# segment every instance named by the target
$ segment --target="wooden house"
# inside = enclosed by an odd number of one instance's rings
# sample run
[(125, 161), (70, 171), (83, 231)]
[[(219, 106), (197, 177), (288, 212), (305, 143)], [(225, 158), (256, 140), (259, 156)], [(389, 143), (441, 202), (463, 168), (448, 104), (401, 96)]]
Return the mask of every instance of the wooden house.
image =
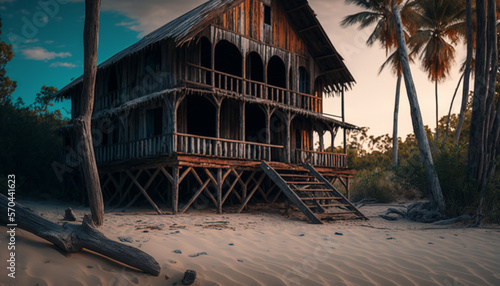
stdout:
[[(95, 153), (106, 203), (110, 205), (130, 205), (139, 200), (146, 200), (160, 213), (167, 211), (157, 205), (167, 205), (173, 214), (185, 212), (192, 205), (214, 205), (220, 214), (225, 206), (241, 212), (251, 200), (275, 203), (285, 198), (292, 202), (314, 222), (320, 222), (316, 213), (351, 214), (362, 216), (337, 189), (340, 182), (347, 190), (353, 171), (347, 168), (346, 154), (325, 152), (323, 136), (328, 131), (331, 135), (331, 146), (339, 128), (346, 130), (358, 128), (341, 119), (323, 115), (323, 95), (335, 93), (343, 96), (354, 80), (306, 0), (211, 0), (161, 27), (98, 66), (93, 122)], [(58, 97), (72, 99), (72, 116), (76, 118), (82, 89), (82, 77), (60, 90)], [(70, 125), (66, 130), (67, 163), (76, 163), (78, 156)], [(313, 145), (315, 132), (320, 146)]]

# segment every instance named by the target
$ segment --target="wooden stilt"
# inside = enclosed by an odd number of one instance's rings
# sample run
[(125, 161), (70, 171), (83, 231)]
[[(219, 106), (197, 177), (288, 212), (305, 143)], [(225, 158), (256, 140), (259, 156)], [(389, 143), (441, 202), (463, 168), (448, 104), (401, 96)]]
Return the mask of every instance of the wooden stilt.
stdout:
[(248, 203), (251, 198), (257, 190), (260, 185), (265, 177), (267, 175), (264, 173), (262, 173), (253, 189), (252, 190), (245, 198), (243, 202), (237, 212), (240, 213), (245, 207)]
[[(178, 201), (180, 180), (179, 175), (179, 166), (175, 166), (173, 167), (172, 168), (172, 175), (171, 186), (172, 186), (171, 191), (171, 195), (172, 213), (177, 215), (178, 211)], [(166, 172), (163, 173), (166, 174)]]
[(222, 214), (222, 188), (223, 182), (222, 175), (222, 169), (217, 169), (217, 187), (216, 185), (217, 193), (216, 195), (217, 199), (217, 205), (216, 203), (217, 209), (217, 213)]
[[(127, 170), (126, 172), (132, 180), (132, 181), (139, 189), (158, 214), (162, 214), (162, 212), (154, 202), (148, 194), (146, 190), (142, 187), (134, 176)], [(148, 187), (148, 188), (154, 178), (159, 173), (159, 169), (157, 169), (154, 174), (154, 176), (152, 176), (146, 185)]]

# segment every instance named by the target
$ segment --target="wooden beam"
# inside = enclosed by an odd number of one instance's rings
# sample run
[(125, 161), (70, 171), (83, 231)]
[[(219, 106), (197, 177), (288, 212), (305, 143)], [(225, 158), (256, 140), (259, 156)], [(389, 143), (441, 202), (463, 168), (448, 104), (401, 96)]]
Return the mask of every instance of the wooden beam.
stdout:
[[(224, 203), (234, 188), (237, 183), (240, 182), (241, 185), (244, 186), (244, 184), (242, 180), (240, 178), (243, 171), (239, 174), (233, 169), (231, 169), (235, 172), (236, 176), (235, 179), (228, 190), (224, 196), (222, 200), (222, 204), (224, 204)], [(239, 198), (241, 204), (242, 200), (243, 201), (240, 195), (236, 192), (235, 191), (235, 195)]]
[(198, 197), (205, 188), (210, 182), (210, 181), (209, 177), (203, 184), (196, 192), (193, 196), (188, 202), (182, 209), (180, 212), (181, 214), (185, 212), (189, 207)]
[(306, 28), (300, 30), (297, 32), (302, 33), (308, 31), (315, 28), (319, 28), (321, 26), (317, 25), (313, 25), (311, 26), (310, 26)]
[[(215, 205), (217, 206), (217, 201), (214, 197), (213, 195), (208, 188), (206, 188), (204, 189), (214, 204)], [(199, 183), (201, 186), (203, 183), (203, 182), (199, 176), (194, 168), (191, 171), (191, 172), (195, 178)], [(213, 175), (211, 179), (209, 175), (208, 181), (209, 179), (209, 183), (211, 180), (213, 184), (214, 181), (213, 180), (212, 181)], [(205, 172), (207, 171), (206, 168), (204, 168)], [(209, 170), (208, 172), (210, 172)]]
[[(136, 178), (131, 174), (129, 170), (126, 171), (126, 172), (132, 180), (132, 182), (136, 185), (146, 198), (158, 214), (163, 214), (162, 212), (154, 202), (143, 187), (139, 184)], [(157, 171), (154, 173), (157, 175), (159, 171), (158, 168)], [(149, 188), (149, 185), (148, 186)]]
[(308, 6), (308, 4), (306, 3), (291, 9), (284, 11), (287, 13), (291, 13), (301, 9)]
[[(121, 204), (132, 188), (133, 184), (130, 184), (125, 192), (118, 202), (115, 207), (114, 206), (111, 210), (107, 211), (110, 212), (114, 211), (117, 207), (121, 205)], [(141, 168), (135, 176), (135, 179), (139, 178), (139, 177), (143, 171)], [(130, 174), (127, 174), (127, 178), (129, 175)], [(126, 171), (129, 172), (131, 171)]]
[(245, 207), (260, 185), (265, 177), (265, 173), (262, 173), (262, 174), (257, 182), (257, 183), (252, 190), (244, 200), (237, 212), (240, 213)]
[(337, 56), (334, 54), (328, 54), (330, 55), (326, 55), (313, 58), (317, 61), (323, 60), (328, 58), (335, 57)]
[(179, 166), (175, 166), (173, 168), (172, 166), (172, 171), (171, 192), (171, 205), (173, 215), (178, 213), (178, 207), (179, 189), (180, 183), (181, 181), (179, 175)]
[(217, 179), (216, 191), (217, 203), (216, 205), (217, 209), (217, 213), (221, 214), (222, 212), (222, 187), (223, 183), (222, 174), (222, 169), (217, 169)]

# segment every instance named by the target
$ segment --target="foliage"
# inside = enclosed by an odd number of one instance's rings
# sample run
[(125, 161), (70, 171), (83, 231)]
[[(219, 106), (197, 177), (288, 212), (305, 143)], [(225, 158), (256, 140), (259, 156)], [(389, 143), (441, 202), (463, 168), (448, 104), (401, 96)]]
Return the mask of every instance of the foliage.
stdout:
[(63, 149), (61, 136), (57, 134), (57, 129), (67, 122), (61, 119), (60, 111), (51, 112), (46, 108), (52, 104), (48, 101), (49, 95), (57, 89), (44, 86), (37, 96), (35, 103), (26, 107), (19, 101), (15, 103), (10, 102), (0, 106), (0, 150), (3, 150), (0, 154), (0, 184), (4, 185), (7, 174), (15, 174), (18, 194), (24, 196), (37, 196), (47, 193), (54, 195), (60, 195), (59, 184), (51, 165), (56, 160), (60, 158)]
[[(15, 91), (17, 84), (16, 82), (11, 80), (7, 75), (6, 77), (6, 72), (5, 68), (8, 62), (13, 58), (14, 54), (12, 51), (12, 45), (7, 45), (4, 41), (0, 41), (0, 106), (11, 101), (11, 94)], [(2, 24), (0, 18), (0, 36), (1, 34), (1, 30)]]
[(398, 193), (394, 183), (392, 182), (391, 173), (381, 169), (377, 168), (371, 170), (366, 169), (358, 171), (356, 178), (351, 185), (351, 199), (354, 201), (359, 201), (365, 198), (375, 199), (379, 202), (386, 203), (396, 200)]

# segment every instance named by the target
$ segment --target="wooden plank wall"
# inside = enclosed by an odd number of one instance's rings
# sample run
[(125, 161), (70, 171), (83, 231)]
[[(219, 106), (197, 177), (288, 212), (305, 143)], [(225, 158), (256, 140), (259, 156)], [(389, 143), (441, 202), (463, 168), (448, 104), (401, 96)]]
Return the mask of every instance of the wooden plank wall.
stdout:
[[(284, 9), (275, 1), (271, 1), (271, 27), (266, 27), (263, 21), (263, 2), (259, 0), (246, 0), (240, 4), (219, 17), (214, 21), (214, 25), (252, 39), (258, 41), (298, 54), (305, 56), (307, 55), (307, 49), (305, 44), (294, 30), (288, 21)], [(270, 31), (271, 36), (267, 38), (264, 31)], [(269, 42), (264, 40), (268, 38)]]

